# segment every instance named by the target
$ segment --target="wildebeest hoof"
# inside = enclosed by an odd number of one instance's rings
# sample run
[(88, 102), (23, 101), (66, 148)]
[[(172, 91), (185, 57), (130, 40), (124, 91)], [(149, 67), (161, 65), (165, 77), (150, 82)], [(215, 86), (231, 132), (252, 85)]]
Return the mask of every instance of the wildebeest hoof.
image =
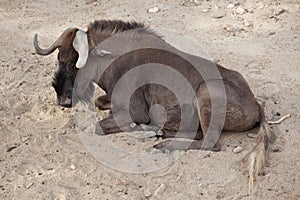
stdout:
[(101, 127), (99, 123), (96, 123), (95, 130), (95, 134), (100, 135), (105, 135), (104, 132)]
[(163, 141), (155, 145), (154, 144), (154, 148), (158, 149), (165, 153), (167, 153), (171, 152), (175, 150), (184, 150), (184, 151), (189, 149), (191, 144), (193, 143), (189, 142), (181, 141), (168, 140), (167, 141)]
[(212, 148), (208, 146), (204, 145), (201, 146), (201, 150), (210, 151), (215, 151), (216, 152), (221, 151), (221, 145), (218, 143), (217, 142), (213, 148)]

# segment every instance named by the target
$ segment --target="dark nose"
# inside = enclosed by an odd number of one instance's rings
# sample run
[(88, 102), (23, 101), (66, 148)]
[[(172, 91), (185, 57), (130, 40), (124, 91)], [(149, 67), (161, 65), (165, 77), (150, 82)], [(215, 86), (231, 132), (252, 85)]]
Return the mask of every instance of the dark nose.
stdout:
[(59, 99), (58, 100), (58, 105), (65, 107), (69, 107), (68, 108), (72, 106), (72, 102), (71, 98), (67, 97), (69, 98)]

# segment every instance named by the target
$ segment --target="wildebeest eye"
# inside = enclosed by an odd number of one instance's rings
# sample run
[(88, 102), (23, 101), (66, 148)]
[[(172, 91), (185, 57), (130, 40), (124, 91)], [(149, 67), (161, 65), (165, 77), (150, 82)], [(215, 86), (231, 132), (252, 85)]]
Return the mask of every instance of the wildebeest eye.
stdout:
[(70, 61), (68, 64), (69, 66), (74, 67), (75, 65), (75, 61)]

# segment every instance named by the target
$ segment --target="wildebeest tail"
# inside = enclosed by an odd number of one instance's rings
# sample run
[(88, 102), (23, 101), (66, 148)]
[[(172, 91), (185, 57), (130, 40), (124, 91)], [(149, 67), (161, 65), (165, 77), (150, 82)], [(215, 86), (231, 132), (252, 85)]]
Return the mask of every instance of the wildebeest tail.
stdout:
[(258, 103), (259, 104), (260, 112), (260, 125), (257, 138), (256, 143), (252, 150), (245, 157), (243, 162), (245, 167), (248, 167), (249, 183), (249, 187), (251, 188), (253, 187), (253, 183), (256, 179), (259, 174), (261, 174), (264, 168), (266, 160), (266, 155), (267, 149), (269, 145), (274, 139), (274, 135), (273, 135), (270, 127), (265, 117), (263, 106)]

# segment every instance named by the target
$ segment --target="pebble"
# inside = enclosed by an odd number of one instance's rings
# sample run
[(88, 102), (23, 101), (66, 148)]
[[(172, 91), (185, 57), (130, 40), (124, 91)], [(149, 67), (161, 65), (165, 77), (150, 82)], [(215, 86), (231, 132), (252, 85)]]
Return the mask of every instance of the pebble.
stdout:
[(162, 130), (158, 130), (156, 134), (158, 135), (156, 136), (163, 136), (163, 131)]
[(120, 182), (123, 186), (124, 186), (128, 185), (127, 181), (125, 179), (121, 179)]
[(243, 148), (239, 146), (238, 146), (234, 148), (233, 151), (233, 152), (237, 154), (237, 153), (241, 153), (243, 150)]
[(285, 10), (281, 8), (277, 8), (273, 11), (273, 15), (277, 16), (282, 14), (286, 11)]
[(72, 163), (69, 167), (70, 169), (75, 170), (77, 167), (73, 164)]
[(200, 5), (200, 1), (198, 0), (193, 0), (194, 4), (196, 5)]
[(246, 135), (250, 138), (257, 138), (258, 134), (256, 133), (249, 133)]
[(150, 151), (150, 154), (155, 154), (162, 153), (162, 151), (158, 149), (154, 148), (153, 147)]
[(145, 197), (149, 197), (152, 196), (151, 190), (148, 188), (144, 190), (144, 195)]
[(271, 31), (267, 34), (272, 35), (273, 35), (277, 32), (274, 31)]
[(228, 4), (227, 8), (230, 9), (235, 7), (235, 4), (231, 3), (229, 4)]
[(205, 13), (209, 12), (209, 9), (203, 9), (202, 12)]
[(149, 13), (155, 13), (159, 12), (159, 8), (157, 7), (152, 7), (154, 8), (150, 8), (146, 11)]
[(248, 27), (252, 27), (254, 25), (252, 23), (246, 20), (244, 22), (244, 26)]
[(225, 26), (225, 28), (224, 26), (225, 30), (229, 31), (227, 32), (233, 32), (237, 30), (232, 26)]
[(0, 179), (4, 178), (6, 174), (3, 172), (1, 172), (0, 175)]
[(254, 13), (254, 8), (247, 8), (247, 12), (252, 13)]
[(221, 18), (225, 16), (225, 12), (221, 11), (217, 11), (212, 15), (214, 19), (215, 18)]
[(135, 123), (131, 123), (130, 126), (132, 128), (134, 128), (138, 125)]
[(24, 136), (21, 138), (21, 142), (25, 143), (25, 142), (29, 140), (29, 136)]
[(240, 6), (236, 8), (235, 12), (238, 14), (243, 15), (245, 13), (245, 9)]
[(154, 196), (156, 196), (160, 193), (163, 193), (165, 189), (165, 187), (166, 187), (164, 183), (162, 183), (156, 190), (154, 194)]
[(35, 184), (32, 182), (28, 184), (27, 184), (25, 188), (28, 189)]
[(240, 2), (238, 0), (236, 1), (230, 2), (236, 6), (241, 4), (240, 3)]

